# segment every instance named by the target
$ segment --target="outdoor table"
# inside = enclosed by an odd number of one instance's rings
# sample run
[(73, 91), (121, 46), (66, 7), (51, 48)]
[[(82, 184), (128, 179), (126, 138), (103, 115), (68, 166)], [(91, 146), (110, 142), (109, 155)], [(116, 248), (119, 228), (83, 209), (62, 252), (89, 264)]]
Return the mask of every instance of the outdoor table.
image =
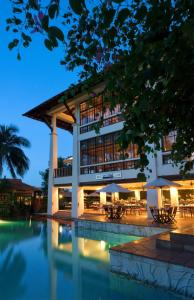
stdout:
[(193, 215), (194, 213), (194, 205), (180, 205), (179, 208), (180, 212), (182, 217), (186, 217), (187, 215), (188, 212), (192, 218)]
[(173, 213), (173, 209), (172, 207), (164, 208), (165, 207), (161, 208), (157, 208), (153, 207), (155, 208), (150, 208), (153, 218), (155, 222), (163, 224), (168, 223), (172, 221), (175, 221), (173, 217), (172, 211)]
[[(124, 212), (125, 208), (123, 206), (119, 205), (104, 205), (104, 209), (107, 217), (110, 219), (120, 219), (122, 216)], [(121, 208), (120, 210), (119, 212), (119, 208)]]
[(126, 215), (128, 212), (128, 210), (130, 214), (134, 214), (132, 213), (136, 214), (137, 210), (138, 212), (141, 206), (136, 204), (135, 205), (131, 204), (133, 205), (126, 205), (124, 206), (126, 211)]

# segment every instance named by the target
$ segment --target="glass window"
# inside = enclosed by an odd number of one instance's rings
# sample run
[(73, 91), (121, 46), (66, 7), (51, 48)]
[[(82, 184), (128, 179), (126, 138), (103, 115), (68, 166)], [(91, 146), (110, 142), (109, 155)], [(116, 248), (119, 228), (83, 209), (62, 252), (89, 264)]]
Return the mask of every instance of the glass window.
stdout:
[(171, 156), (169, 155), (163, 155), (162, 157), (163, 161), (163, 164), (171, 164), (172, 163)]
[(105, 144), (105, 162), (112, 161), (114, 160), (114, 154), (113, 149), (114, 149), (113, 145), (108, 145), (106, 146)]
[(81, 125), (84, 125), (100, 119), (102, 111), (102, 96), (98, 96), (80, 104), (80, 117)]
[(163, 147), (163, 151), (171, 151), (172, 149), (172, 145), (175, 143), (176, 139), (176, 131), (173, 131), (169, 133), (169, 135), (163, 137), (162, 145)]
[[(115, 108), (111, 111), (110, 108), (110, 104), (108, 103), (104, 104), (104, 108), (103, 105), (103, 96), (99, 95), (95, 97), (80, 104), (80, 119), (81, 125), (85, 125), (92, 122), (99, 121), (103, 114), (104, 118), (107, 118), (113, 116), (111, 115), (119, 114), (120, 112), (120, 104), (117, 104)], [(115, 117), (113, 118), (109, 118), (108, 121), (104, 120), (104, 122), (103, 126), (107, 126), (114, 123), (118, 121)], [(88, 126), (85, 132), (81, 127), (80, 132), (83, 133), (92, 130), (92, 129), (93, 128)]]
[[(101, 164), (108, 162), (113, 162), (114, 164), (113, 166), (109, 164), (110, 168), (115, 170), (123, 168), (133, 168), (135, 163), (132, 161), (126, 162), (126, 165), (122, 166), (120, 165), (116, 166), (115, 161), (121, 160), (130, 159), (138, 158), (137, 149), (137, 145), (131, 145), (124, 151), (121, 150), (119, 145), (120, 144), (116, 143), (119, 133), (119, 132), (108, 134), (107, 135), (99, 136), (80, 142), (80, 164), (81, 166)], [(102, 168), (99, 168), (97, 172), (101, 172)], [(94, 172), (90, 167), (90, 172)], [(109, 168), (104, 166), (105, 170)]]

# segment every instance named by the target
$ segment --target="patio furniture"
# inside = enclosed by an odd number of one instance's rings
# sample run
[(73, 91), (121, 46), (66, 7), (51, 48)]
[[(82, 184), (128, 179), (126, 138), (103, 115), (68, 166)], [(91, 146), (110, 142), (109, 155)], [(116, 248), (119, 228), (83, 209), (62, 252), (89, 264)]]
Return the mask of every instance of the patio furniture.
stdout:
[(105, 212), (105, 216), (109, 219), (113, 219), (113, 210), (112, 206), (106, 205), (103, 206)]
[(175, 219), (177, 211), (177, 207), (171, 207), (173, 206), (166, 208), (162, 208), (150, 207), (150, 211), (154, 220), (153, 221), (153, 222), (161, 224), (173, 223), (177, 221)]
[(194, 213), (194, 205), (180, 205), (179, 208), (180, 213), (181, 217), (189, 217), (187, 216), (193, 217)]
[(125, 210), (124, 206), (120, 205), (104, 205), (104, 209), (106, 217), (109, 219), (121, 219), (123, 216), (125, 212)]
[(175, 219), (178, 208), (176, 205), (173, 209), (171, 217), (171, 222), (173, 222), (173, 223), (177, 221)]
[(114, 214), (113, 218), (116, 219), (121, 219), (123, 216), (125, 212), (125, 210), (124, 206), (120, 205), (116, 207), (115, 208)]

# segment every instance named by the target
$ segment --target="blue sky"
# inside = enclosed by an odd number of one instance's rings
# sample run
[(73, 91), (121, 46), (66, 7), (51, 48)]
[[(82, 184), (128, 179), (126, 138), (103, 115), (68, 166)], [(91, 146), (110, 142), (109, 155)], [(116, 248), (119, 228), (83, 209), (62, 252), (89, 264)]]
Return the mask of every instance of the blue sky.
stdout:
[[(9, 51), (7, 46), (12, 37), (5, 31), (5, 18), (10, 15), (9, 1), (5, 0), (0, 0), (0, 79), (0, 124), (13, 124), (19, 127), (21, 135), (29, 139), (31, 143), (31, 148), (25, 152), (30, 160), (30, 169), (24, 177), (24, 181), (33, 185), (40, 186), (41, 182), (39, 171), (44, 169), (48, 166), (49, 150), (49, 130), (47, 126), (42, 123), (23, 117), (22, 114), (47, 99), (67, 88), (69, 85), (77, 80), (76, 74), (66, 71), (64, 66), (60, 66), (59, 62), (62, 55), (60, 48), (53, 52), (46, 50), (41, 40), (38, 36), (35, 37), (31, 47), (22, 51), (22, 61), (16, 60), (16, 51)], [(59, 140), (58, 145), (58, 155), (65, 157), (72, 154), (72, 136), (66, 131), (58, 129), (58, 136)], [(6, 170), (3, 174), (9, 177), (9, 174)]]

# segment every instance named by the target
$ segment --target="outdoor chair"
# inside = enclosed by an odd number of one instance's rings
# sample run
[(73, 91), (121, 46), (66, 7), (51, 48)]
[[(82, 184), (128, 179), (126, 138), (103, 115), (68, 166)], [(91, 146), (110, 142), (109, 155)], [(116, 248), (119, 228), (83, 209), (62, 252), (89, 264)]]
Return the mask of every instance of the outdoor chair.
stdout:
[(173, 222), (173, 223), (177, 221), (175, 219), (178, 207), (176, 206), (174, 207), (173, 208), (172, 214), (171, 217), (171, 222)]
[(173, 220), (173, 215), (174, 207), (170, 206), (171, 207), (167, 207), (164, 211), (164, 223), (171, 223), (175, 222)]
[(125, 212), (125, 210), (124, 206), (119, 205), (116, 209), (115, 213), (114, 214), (114, 218), (117, 219), (121, 219), (123, 216)]
[(170, 207), (167, 209), (161, 208), (159, 209), (155, 207), (150, 207), (150, 211), (154, 220), (152, 221), (161, 224), (172, 223), (176, 222), (175, 218), (177, 211), (177, 207)]
[(113, 219), (113, 208), (110, 206), (104, 206), (104, 209), (106, 218), (111, 219)]
[(159, 218), (159, 213), (158, 209), (155, 208), (157, 207), (154, 207), (150, 206), (149, 208), (152, 216), (153, 218), (153, 222), (151, 223), (157, 222), (155, 223), (160, 223)]

